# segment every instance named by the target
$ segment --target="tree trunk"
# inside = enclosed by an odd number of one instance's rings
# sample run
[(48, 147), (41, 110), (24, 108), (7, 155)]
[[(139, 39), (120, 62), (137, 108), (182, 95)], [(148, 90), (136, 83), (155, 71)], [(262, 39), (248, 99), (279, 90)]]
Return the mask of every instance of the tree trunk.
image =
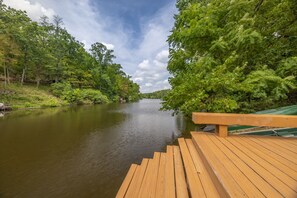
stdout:
[(27, 66), (26, 67), (27, 63), (27, 48), (24, 56), (24, 66), (21, 79), (21, 85), (23, 85), (25, 77), (25, 74)]
[(40, 79), (41, 78), (37, 77), (36, 81), (37, 85), (36, 83), (37, 87), (38, 89), (40, 84)]
[(10, 83), (10, 81), (9, 70), (10, 69), (6, 68), (7, 80), (8, 86)]
[(24, 68), (22, 74), (21, 81), (21, 85), (23, 85), (24, 81), (26, 68)]
[(6, 89), (7, 84), (7, 80), (6, 69), (6, 65), (4, 61), (4, 84)]

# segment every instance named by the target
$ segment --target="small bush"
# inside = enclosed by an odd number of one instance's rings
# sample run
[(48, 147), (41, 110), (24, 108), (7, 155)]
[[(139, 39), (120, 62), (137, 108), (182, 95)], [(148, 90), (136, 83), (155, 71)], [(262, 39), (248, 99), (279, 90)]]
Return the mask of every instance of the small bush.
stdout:
[(88, 89), (73, 89), (70, 84), (71, 83), (55, 83), (51, 85), (51, 92), (56, 96), (70, 103), (81, 104), (85, 104), (89, 103), (98, 104), (108, 103), (109, 102), (108, 98), (104, 95), (98, 90)]
[(60, 97), (62, 98), (65, 93), (65, 92), (73, 90), (72, 89), (71, 84), (69, 83), (64, 82), (62, 83), (55, 83), (51, 84), (51, 91), (54, 96)]
[(82, 89), (82, 94), (85, 100), (89, 100), (90, 101), (94, 104), (101, 104), (108, 103), (109, 99), (98, 90), (88, 89), (84, 89), (83, 91)]

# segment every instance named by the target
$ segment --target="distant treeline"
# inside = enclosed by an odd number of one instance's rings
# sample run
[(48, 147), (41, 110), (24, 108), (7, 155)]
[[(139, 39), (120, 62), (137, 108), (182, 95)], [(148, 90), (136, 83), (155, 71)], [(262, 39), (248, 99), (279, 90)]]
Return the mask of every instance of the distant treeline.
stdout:
[(156, 92), (148, 93), (143, 93), (141, 94), (141, 98), (154, 99), (161, 99), (166, 96), (167, 92), (168, 94), (169, 89), (165, 89), (167, 90), (154, 91)]
[[(132, 78), (124, 73), (121, 65), (113, 62), (114, 58), (114, 51), (109, 49), (101, 43), (97, 42), (91, 45), (90, 49), (86, 50), (84, 44), (78, 41), (64, 28), (62, 19), (55, 15), (52, 22), (45, 16), (41, 17), (39, 22), (34, 22), (27, 16), (26, 12), (14, 9), (4, 5), (2, 0), (0, 0), (0, 79), (6, 87), (12, 82), (17, 82), (21, 85), (25, 83), (36, 83), (37, 88), (41, 83), (42, 85), (61, 84), (51, 87), (60, 89), (55, 92), (63, 95), (63, 87), (67, 92), (68, 98), (81, 97), (76, 95), (81, 89), (86, 95), (85, 89), (92, 89), (100, 92), (110, 100), (117, 101), (121, 100), (128, 101), (138, 100), (139, 96), (139, 86), (130, 79)], [(94, 94), (90, 90), (87, 93)]]

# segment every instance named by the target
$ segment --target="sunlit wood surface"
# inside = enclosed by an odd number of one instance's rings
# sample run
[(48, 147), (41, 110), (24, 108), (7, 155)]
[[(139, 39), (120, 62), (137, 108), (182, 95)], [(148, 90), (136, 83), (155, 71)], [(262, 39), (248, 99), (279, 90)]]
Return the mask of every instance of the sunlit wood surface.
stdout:
[(230, 136), (223, 138), (214, 134), (199, 132), (192, 132), (192, 139), (188, 139), (178, 138), (179, 146), (167, 146), (167, 153), (155, 153), (153, 159), (144, 159), (140, 165), (132, 164), (127, 175), (118, 192), (117, 197), (297, 197), (297, 139), (293, 138), (249, 136)]

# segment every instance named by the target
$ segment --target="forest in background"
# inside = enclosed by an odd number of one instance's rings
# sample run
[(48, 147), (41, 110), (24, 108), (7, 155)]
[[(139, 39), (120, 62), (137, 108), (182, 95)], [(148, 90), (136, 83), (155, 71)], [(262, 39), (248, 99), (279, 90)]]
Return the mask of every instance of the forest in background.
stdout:
[(168, 93), (169, 89), (165, 89), (167, 90), (161, 90), (149, 93), (143, 93), (141, 94), (141, 98), (152, 99), (163, 99), (166, 95)]
[(114, 62), (114, 52), (101, 43), (97, 42), (91, 45), (91, 49), (86, 50), (83, 43), (76, 40), (63, 26), (62, 18), (55, 16), (52, 22), (45, 16), (41, 17), (39, 22), (34, 22), (27, 16), (26, 12), (14, 9), (7, 6), (0, 0), (0, 73), (1, 89), (0, 100), (9, 101), (7, 98), (18, 97), (13, 95), (17, 94), (20, 89), (16, 85), (27, 85), (39, 87), (50, 86), (50, 92), (55, 96), (70, 103), (83, 103), (87, 101), (94, 103), (105, 103), (109, 101), (134, 101), (139, 99), (139, 85), (133, 82), (130, 76), (126, 75), (122, 70), (122, 66)]
[(172, 76), (169, 80), (172, 88), (164, 98), (163, 109), (178, 112), (182, 112), (188, 115), (195, 111), (218, 112), (244, 112), (248, 113), (297, 103), (297, 0), (235, 0), (178, 0), (176, 5), (179, 12), (175, 15), (175, 24), (171, 34), (168, 39), (170, 50), (168, 69)]

